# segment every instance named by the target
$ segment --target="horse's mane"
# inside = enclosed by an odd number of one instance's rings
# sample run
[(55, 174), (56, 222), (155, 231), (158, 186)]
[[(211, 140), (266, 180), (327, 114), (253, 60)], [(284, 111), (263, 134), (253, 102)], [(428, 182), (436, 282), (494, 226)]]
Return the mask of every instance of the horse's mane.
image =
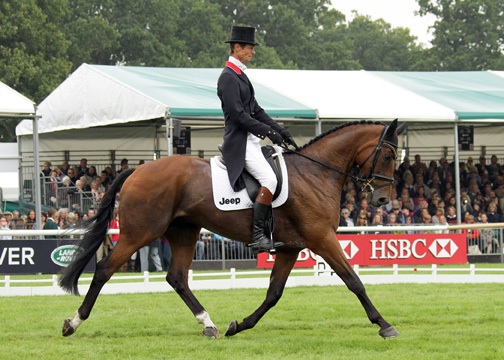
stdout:
[(329, 130), (317, 136), (301, 147), (301, 150), (307, 147), (328, 135), (341, 129), (349, 126), (365, 124), (373, 124), (384, 125), (383, 123), (375, 121), (367, 120), (358, 120), (360, 121), (356, 121), (344, 123)]

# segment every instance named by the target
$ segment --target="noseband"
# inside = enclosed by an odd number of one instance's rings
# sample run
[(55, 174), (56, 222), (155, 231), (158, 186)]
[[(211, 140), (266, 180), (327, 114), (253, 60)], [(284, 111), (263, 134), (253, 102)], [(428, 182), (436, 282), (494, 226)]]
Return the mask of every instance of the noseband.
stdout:
[[(389, 126), (385, 126), (381, 133), (379, 141), (376, 148), (374, 150), (365, 160), (362, 165), (357, 165), (361, 169), (372, 156), (373, 158), (371, 165), (367, 174), (362, 177), (353, 175), (312, 158), (297, 151), (289, 149), (284, 145), (281, 147), (289, 152), (294, 153), (309, 160), (325, 167), (340, 174), (350, 177), (355, 181), (362, 184), (361, 192), (369, 190), (371, 193), (378, 189), (388, 186), (393, 186), (394, 178), (379, 174), (373, 173), (377, 163), (379, 155), (383, 146), (385, 146), (391, 149), (396, 159), (397, 159), (397, 145), (396, 145), (384, 139)], [(375, 180), (385, 181), (386, 184), (376, 187), (372, 187)]]

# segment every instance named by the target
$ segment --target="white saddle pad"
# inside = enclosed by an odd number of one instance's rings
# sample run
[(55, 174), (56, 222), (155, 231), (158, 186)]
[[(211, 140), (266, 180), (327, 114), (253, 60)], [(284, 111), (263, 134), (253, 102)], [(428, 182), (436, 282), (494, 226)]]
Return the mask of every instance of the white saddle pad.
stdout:
[[(250, 208), (253, 206), (253, 202), (250, 198), (246, 189), (236, 192), (233, 189), (229, 181), (227, 170), (220, 160), (220, 156), (216, 156), (211, 159), (212, 188), (215, 206), (220, 210), (226, 211), (239, 210)], [(282, 173), (283, 179), (281, 192), (277, 198), (273, 201), (272, 205), (274, 208), (283, 205), (287, 199), (288, 195), (288, 176), (285, 162), (279, 147), (275, 147), (277, 151), (273, 156), (278, 156)]]

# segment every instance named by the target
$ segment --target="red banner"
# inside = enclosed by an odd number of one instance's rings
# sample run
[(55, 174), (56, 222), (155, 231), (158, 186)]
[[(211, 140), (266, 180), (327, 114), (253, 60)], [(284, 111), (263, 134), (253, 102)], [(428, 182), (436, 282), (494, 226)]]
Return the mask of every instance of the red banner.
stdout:
[[(467, 256), (466, 239), (464, 234), (384, 234), (362, 235), (351, 235), (339, 234), (338, 239), (350, 264), (363, 266), (406, 265), (433, 264), (467, 264)], [(309, 249), (304, 249), (300, 253), (294, 267), (312, 267), (316, 265), (315, 255)], [(273, 266), (275, 256), (267, 253), (262, 253), (257, 255), (257, 268), (269, 268)]]

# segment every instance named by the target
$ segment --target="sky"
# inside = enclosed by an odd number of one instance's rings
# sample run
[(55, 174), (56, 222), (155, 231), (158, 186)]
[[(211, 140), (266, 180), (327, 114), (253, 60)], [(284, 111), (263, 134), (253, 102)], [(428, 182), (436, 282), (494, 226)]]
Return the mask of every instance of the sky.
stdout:
[(360, 15), (369, 15), (373, 21), (381, 18), (391, 24), (393, 28), (398, 27), (404, 27), (409, 28), (411, 34), (417, 36), (419, 43), (423, 43), (427, 45), (433, 36), (428, 32), (428, 28), (434, 23), (435, 19), (434, 15), (424, 16), (414, 15), (414, 12), (420, 8), (415, 0), (331, 0), (333, 7), (344, 14), (348, 20), (352, 20), (352, 10), (357, 10)]

